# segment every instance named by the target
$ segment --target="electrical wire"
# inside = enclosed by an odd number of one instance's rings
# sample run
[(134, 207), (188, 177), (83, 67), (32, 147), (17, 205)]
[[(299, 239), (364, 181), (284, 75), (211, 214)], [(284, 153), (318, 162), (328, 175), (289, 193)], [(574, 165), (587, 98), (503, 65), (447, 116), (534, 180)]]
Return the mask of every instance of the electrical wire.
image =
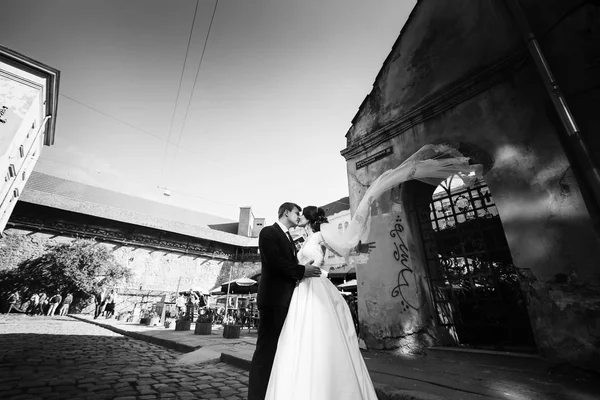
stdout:
[(183, 122), (178, 139), (176, 147), (176, 154), (179, 147), (187, 119), (189, 111), (194, 94), (199, 74), (202, 64), (210, 35), (211, 31), (219, 0), (216, 0), (215, 3), (208, 30), (205, 40), (200, 59), (193, 84), (191, 93), (190, 98), (187, 105), (185, 114)]
[[(188, 57), (199, 5), (199, 0), (197, 0), (187, 46), (179, 82), (177, 93), (170, 124), (168, 137), (167, 136), (161, 169), (161, 177), (164, 172), (173, 125), (182, 85), (183, 78)], [(183, 132), (196, 85), (199, 73), (202, 63), (207, 45), (208, 40), (216, 12), (218, 0), (216, 0), (208, 30), (201, 55), (199, 65), (196, 73), (190, 98), (186, 107), (186, 111), (183, 124), (175, 147), (175, 157), (181, 148), (180, 144)], [(62, 93), (60, 95), (74, 102), (98, 113), (108, 118), (112, 119), (138, 131), (162, 140), (166, 140), (155, 134), (133, 125), (123, 120), (106, 113), (92, 106)], [(196, 153), (186, 148), (184, 150), (208, 160), (218, 163), (221, 163), (203, 154)]]
[(196, 5), (192, 23), (189, 35), (188, 42), (185, 55), (180, 77), (178, 88), (172, 115), (164, 154), (161, 169), (161, 177), (164, 172), (164, 168), (170, 142), (171, 134), (178, 103), (184, 75), (185, 68), (187, 64), (188, 55), (192, 38), (198, 10), (199, 4), (199, 0), (196, 0)]
[[(162, 141), (165, 141), (165, 139), (159, 136), (129, 123), (111, 115), (97, 109), (83, 102), (61, 93), (60, 95), (70, 100), (91, 110), (97, 112), (101, 115), (116, 121), (134, 129), (142, 133), (149, 135)], [(195, 152), (187, 148), (182, 148), (178, 148), (196, 156), (202, 157), (204, 159), (217, 163), (221, 163), (221, 161), (218, 161), (203, 154)]]
[(164, 140), (163, 138), (157, 135), (138, 127), (118, 118), (104, 112), (98, 109), (64, 94), (65, 93), (60, 93), (59, 95), (100, 114), (108, 118), (112, 119), (125, 125), (131, 128), (154, 137), (159, 139)]

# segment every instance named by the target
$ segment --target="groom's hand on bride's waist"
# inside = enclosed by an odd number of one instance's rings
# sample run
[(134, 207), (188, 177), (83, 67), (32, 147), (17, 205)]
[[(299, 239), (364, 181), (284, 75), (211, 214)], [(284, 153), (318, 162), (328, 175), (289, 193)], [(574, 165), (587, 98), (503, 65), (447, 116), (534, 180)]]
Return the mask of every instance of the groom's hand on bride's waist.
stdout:
[(304, 278), (321, 276), (321, 269), (318, 267), (312, 265), (314, 261), (313, 259), (306, 264), (305, 265)]

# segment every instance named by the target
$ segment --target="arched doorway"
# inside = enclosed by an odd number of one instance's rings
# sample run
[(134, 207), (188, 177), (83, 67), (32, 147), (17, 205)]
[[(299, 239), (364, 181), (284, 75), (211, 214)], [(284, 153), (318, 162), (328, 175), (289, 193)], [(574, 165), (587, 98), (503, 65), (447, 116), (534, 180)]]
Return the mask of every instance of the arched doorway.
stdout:
[(523, 294), (498, 212), (487, 184), (482, 178), (468, 187), (458, 176), (451, 176), (437, 187), (431, 196), (430, 188), (425, 200), (423, 195), (414, 209), (419, 223), (432, 300), (439, 325), (445, 328), (459, 345), (507, 351), (535, 352), (535, 344)]

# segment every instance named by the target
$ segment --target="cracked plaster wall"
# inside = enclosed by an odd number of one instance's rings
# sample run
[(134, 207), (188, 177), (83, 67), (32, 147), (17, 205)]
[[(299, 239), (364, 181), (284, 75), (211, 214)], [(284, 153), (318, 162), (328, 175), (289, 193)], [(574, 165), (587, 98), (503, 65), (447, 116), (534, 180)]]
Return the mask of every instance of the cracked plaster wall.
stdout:
[(361, 324), (361, 337), (369, 348), (382, 349), (397, 349), (401, 352), (416, 352), (435, 343), (437, 338), (435, 322), (430, 311), (428, 300), (429, 292), (425, 278), (424, 264), (420, 262), (415, 241), (403, 206), (396, 201), (394, 191), (390, 191), (382, 196), (374, 205), (368, 242), (375, 242), (377, 247), (373, 250), (365, 262), (357, 266), (358, 303), (359, 317)]
[[(384, 171), (397, 166), (424, 144), (446, 142), (466, 142), (484, 149), (496, 163), (485, 177), (498, 208), (515, 265), (519, 270), (537, 345), (540, 353), (556, 363), (567, 362), (580, 367), (600, 370), (600, 279), (596, 249), (600, 244), (578, 183), (559, 139), (559, 128), (536, 70), (529, 63), (507, 79), (444, 113), (431, 118), (347, 161), (351, 210), (355, 209), (368, 186)], [(475, 72), (492, 60), (502, 58), (517, 42), (504, 21), (506, 14), (501, 2), (480, 1), (476, 7), (465, 0), (437, 2), (420, 1), (375, 83), (373, 93), (359, 112), (347, 136), (350, 145), (401, 115), (422, 99)], [(399, 318), (396, 299), (378, 285), (387, 279), (392, 279), (394, 265), (389, 258), (394, 249), (389, 242), (390, 216), (376, 212), (369, 240), (377, 240), (377, 248), (357, 274), (359, 281), (359, 313), (363, 335), (370, 347), (384, 348), (395, 344), (426, 326), (427, 316)], [(394, 154), (356, 171), (356, 162), (389, 146), (393, 146)], [(574, 111), (596, 130), (599, 126), (589, 107)], [(553, 16), (561, 13), (556, 9), (545, 14)], [(548, 7), (558, 7), (556, 2), (550, 2)], [(533, 0), (525, 4), (531, 9)]]

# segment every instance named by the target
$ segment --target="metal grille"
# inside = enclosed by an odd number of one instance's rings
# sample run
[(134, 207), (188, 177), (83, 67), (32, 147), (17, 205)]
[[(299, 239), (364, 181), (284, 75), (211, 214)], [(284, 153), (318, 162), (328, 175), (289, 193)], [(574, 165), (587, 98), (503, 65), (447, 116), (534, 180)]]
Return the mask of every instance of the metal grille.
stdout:
[(452, 177), (441, 186), (443, 190), (435, 192), (428, 211), (424, 206), (418, 213), (429, 275), (430, 287), (440, 324), (446, 327), (460, 344), (507, 349), (522, 346), (533, 346), (533, 337), (518, 278), (501, 222), (490, 192), (485, 182), (481, 181), (469, 188), (459, 187), (450, 189), (452, 182)]

